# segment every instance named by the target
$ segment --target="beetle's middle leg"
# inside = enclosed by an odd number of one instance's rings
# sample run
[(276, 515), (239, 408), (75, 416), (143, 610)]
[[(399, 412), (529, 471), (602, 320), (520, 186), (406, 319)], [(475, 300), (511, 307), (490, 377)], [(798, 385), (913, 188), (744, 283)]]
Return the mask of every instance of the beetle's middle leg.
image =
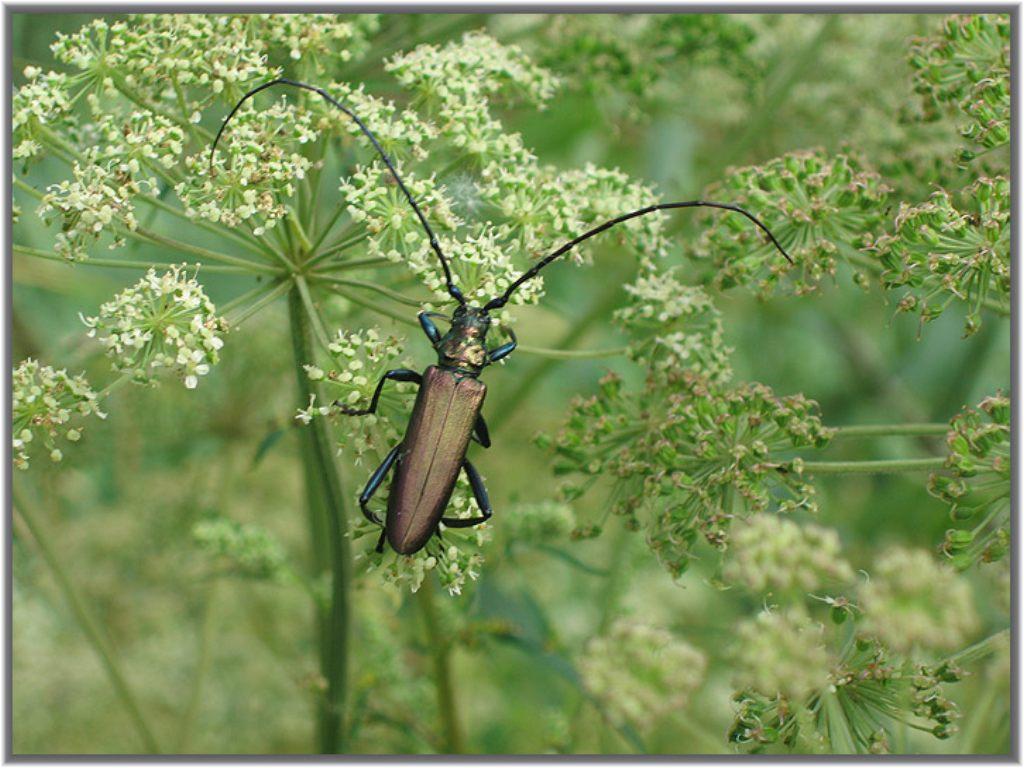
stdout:
[(421, 374), (413, 370), (401, 368), (387, 371), (378, 383), (371, 399), (370, 405), (364, 409), (355, 408), (335, 401), (335, 405), (346, 415), (358, 416), (375, 413), (384, 384), (388, 380), (421, 384), (422, 380)]
[(492, 517), (493, 512), (483, 480), (474, 466), (468, 461), (464, 461), (463, 467), (470, 482), (474, 497), (482, 513), (480, 517), (470, 518), (442, 518), (441, 521), (446, 527), (455, 528), (471, 527), (485, 522)]
[(358, 499), (359, 505), (364, 517), (371, 522), (383, 526), (383, 522), (368, 507), (368, 503), (384, 481), (387, 474), (396, 462), (401, 448), (401, 443), (389, 452), (380, 466), (371, 475)]

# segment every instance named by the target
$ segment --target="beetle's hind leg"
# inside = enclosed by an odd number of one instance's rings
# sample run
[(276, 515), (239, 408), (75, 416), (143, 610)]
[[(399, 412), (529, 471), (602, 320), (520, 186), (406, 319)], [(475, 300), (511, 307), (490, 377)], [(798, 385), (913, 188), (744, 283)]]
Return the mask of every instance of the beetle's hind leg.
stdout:
[(442, 518), (441, 522), (447, 527), (454, 528), (460, 528), (471, 527), (485, 522), (492, 517), (493, 512), (483, 480), (476, 468), (468, 461), (464, 461), (463, 467), (470, 482), (474, 497), (481, 511), (481, 516), (473, 518)]
[(368, 507), (369, 502), (381, 485), (386, 476), (397, 460), (401, 445), (400, 443), (389, 452), (382, 463), (371, 475), (358, 499), (359, 505), (364, 517), (371, 522), (380, 525), (383, 529), (384, 523)]

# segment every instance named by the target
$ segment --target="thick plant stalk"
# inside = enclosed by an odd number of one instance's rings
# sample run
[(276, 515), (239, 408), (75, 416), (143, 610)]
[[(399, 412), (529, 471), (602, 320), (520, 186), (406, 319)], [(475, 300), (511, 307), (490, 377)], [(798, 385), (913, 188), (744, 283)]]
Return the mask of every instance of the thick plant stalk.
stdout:
[[(341, 482), (325, 420), (316, 419), (300, 430), (308, 511), (315, 550), (326, 539), (325, 547), (330, 574), (330, 596), (324, 608), (318, 609), (320, 642), (320, 663), (325, 689), (318, 708), (318, 743), (321, 754), (342, 754), (345, 748), (343, 727), (347, 688), (350, 612), (349, 594), (352, 566)], [(300, 406), (305, 408), (316, 389), (302, 366), (313, 361), (313, 339), (311, 323), (297, 287), (289, 295), (289, 309)]]
[(53, 550), (31, 507), (20, 493), (14, 490), (14, 519), (16, 526), (24, 528), (31, 537), (51, 572), (61, 593), (71, 609), (74, 619), (95, 651), (118, 697), (122, 702), (147, 752), (159, 755), (161, 751), (152, 730), (149, 726), (139, 703), (128, 684), (117, 657), (100, 625), (88, 610), (75, 588), (71, 578), (65, 570), (61, 560)]
[(444, 737), (441, 751), (447, 754), (460, 754), (464, 752), (462, 731), (459, 721), (450, 660), (451, 650), (451, 639), (442, 635), (438, 623), (432, 583), (424, 583), (418, 591), (417, 596), (423, 617), (429, 650), (432, 658), (433, 674), (437, 695), (438, 710)]

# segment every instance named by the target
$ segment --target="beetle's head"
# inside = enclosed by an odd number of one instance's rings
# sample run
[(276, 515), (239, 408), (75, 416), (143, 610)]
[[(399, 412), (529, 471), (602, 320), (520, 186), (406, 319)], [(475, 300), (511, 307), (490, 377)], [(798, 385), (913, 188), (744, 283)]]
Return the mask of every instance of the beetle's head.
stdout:
[(487, 352), (485, 341), (492, 320), (487, 311), (479, 307), (460, 305), (452, 315), (450, 328), (437, 345), (440, 365), (457, 369), (467, 373), (478, 374), (486, 364)]

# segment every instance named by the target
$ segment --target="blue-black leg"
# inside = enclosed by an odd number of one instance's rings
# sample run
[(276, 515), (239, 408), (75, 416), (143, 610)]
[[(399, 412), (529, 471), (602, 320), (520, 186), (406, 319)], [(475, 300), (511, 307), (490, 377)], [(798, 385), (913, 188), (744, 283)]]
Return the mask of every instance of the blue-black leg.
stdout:
[(464, 461), (463, 466), (471, 485), (474, 496), (482, 515), (475, 518), (442, 518), (441, 522), (447, 527), (454, 528), (460, 528), (471, 527), (485, 522), (492, 517), (493, 512), (483, 480), (473, 465), (468, 461)]
[(435, 316), (442, 317), (444, 316), (437, 313), (427, 312), (419, 312), (418, 319), (422, 329), (430, 340), (432, 344), (436, 344), (442, 339), (442, 334), (430, 317)]
[(488, 428), (482, 414), (478, 414), (471, 437), (484, 448), (489, 448), (491, 445)]
[(358, 500), (361, 511), (367, 520), (378, 525), (383, 525), (382, 521), (370, 510), (367, 505), (393, 466), (398, 456), (401, 443), (389, 452), (382, 463), (373, 473), (367, 482)]
[(508, 327), (507, 332), (512, 340), (488, 352), (488, 363), (494, 363), (506, 357), (516, 349), (517, 345), (517, 338), (512, 330)]
[(364, 409), (360, 409), (335, 401), (335, 404), (343, 414), (355, 416), (371, 414), (376, 411), (378, 403), (385, 381), (390, 380), (402, 382), (411, 382), (419, 384), (423, 381), (420, 373), (409, 369), (394, 369), (385, 373), (375, 389), (370, 405)]

